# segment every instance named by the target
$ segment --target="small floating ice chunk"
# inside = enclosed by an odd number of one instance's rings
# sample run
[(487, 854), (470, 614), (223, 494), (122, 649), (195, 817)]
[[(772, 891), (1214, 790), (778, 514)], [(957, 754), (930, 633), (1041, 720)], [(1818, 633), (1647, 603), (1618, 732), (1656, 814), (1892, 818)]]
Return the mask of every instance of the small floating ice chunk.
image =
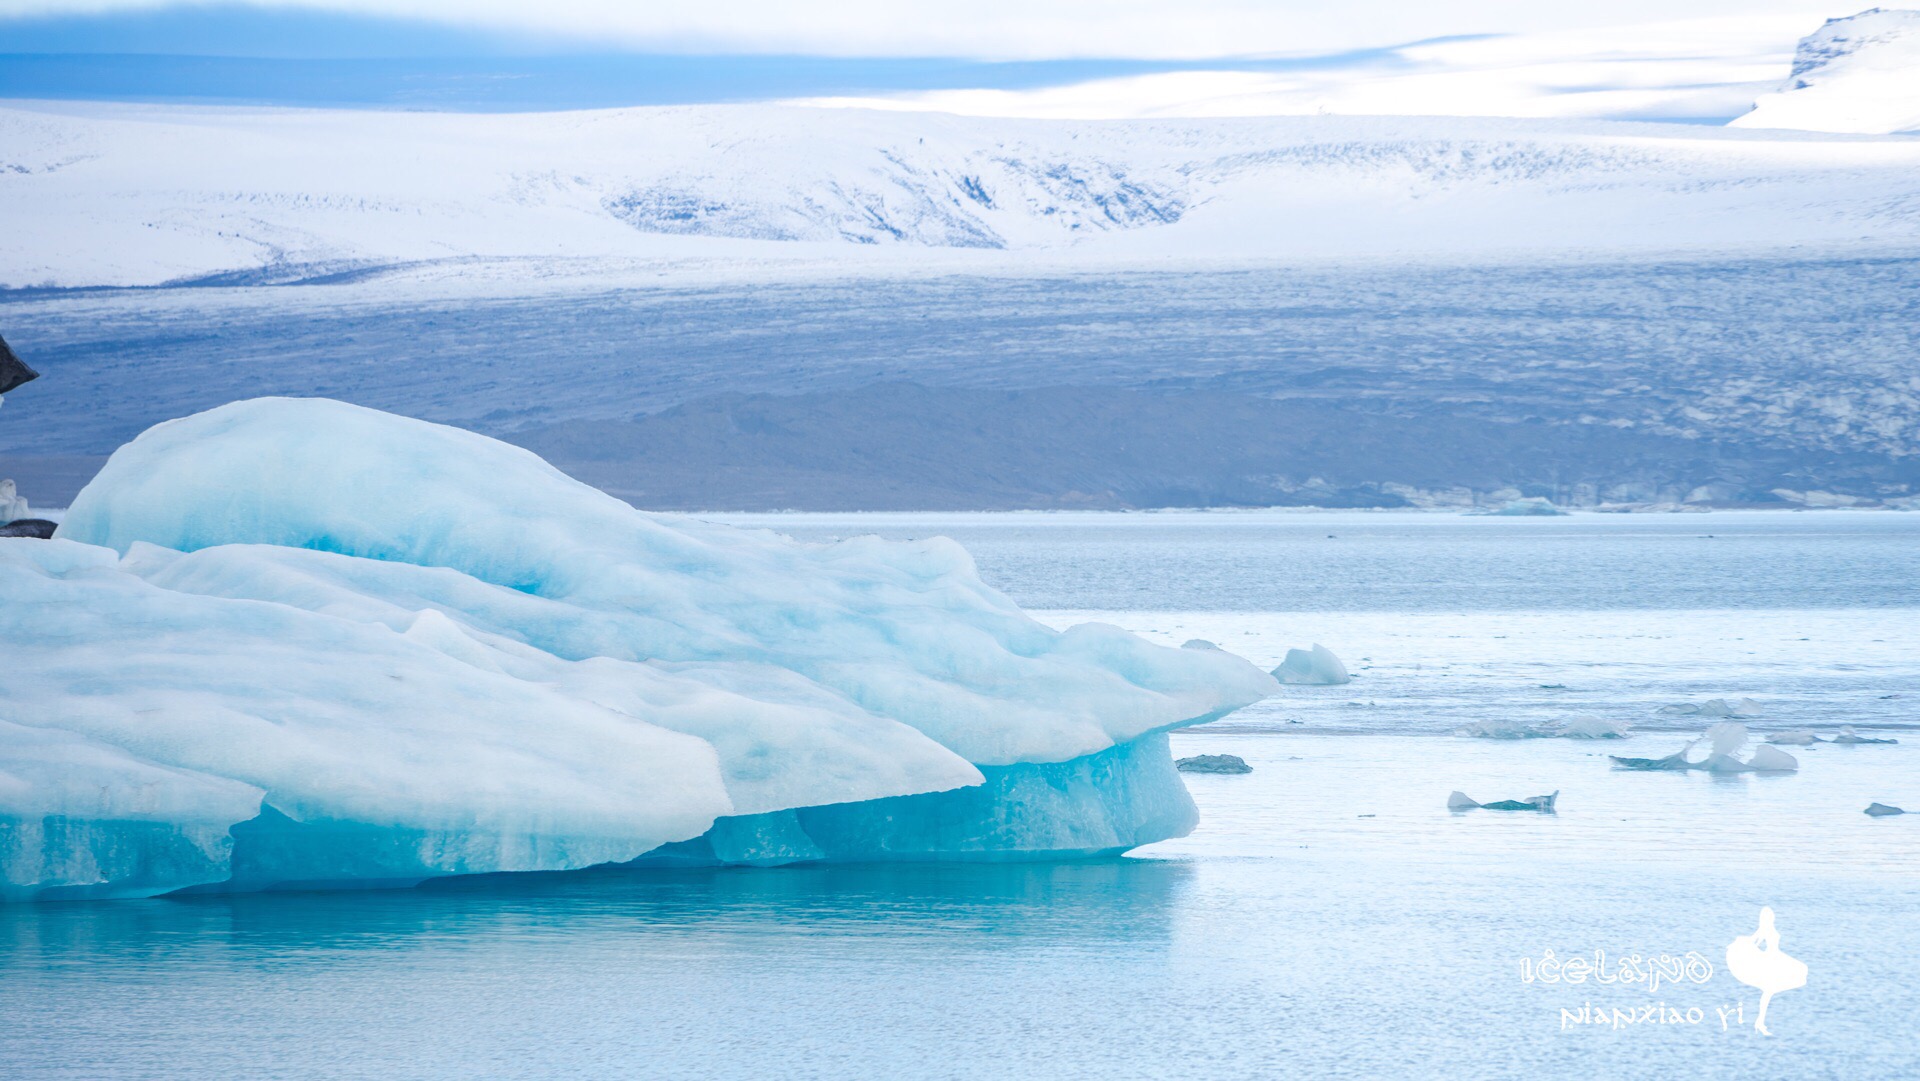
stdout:
[(1308, 650), (1290, 649), (1283, 663), (1271, 671), (1273, 676), (1281, 684), (1298, 685), (1342, 685), (1350, 682), (1351, 678), (1346, 668), (1339, 658), (1324, 646), (1316, 643)]
[(1606, 739), (1625, 738), (1631, 726), (1627, 722), (1610, 721), (1597, 716), (1582, 714), (1569, 719), (1556, 734), (1569, 738), (1584, 739)]
[(1713, 755), (1730, 757), (1738, 754), (1749, 742), (1750, 738), (1745, 726), (1734, 722), (1723, 722), (1710, 727), (1705, 736), (1706, 741), (1710, 744)]
[(1536, 725), (1508, 718), (1489, 718), (1473, 722), (1455, 731), (1458, 736), (1495, 739), (1553, 738), (1600, 739), (1622, 738), (1627, 735), (1630, 727), (1627, 723), (1611, 721), (1592, 715), (1578, 715), (1565, 721)]
[[(1679, 770), (1701, 769), (1718, 773), (1798, 770), (1798, 762), (1790, 755), (1774, 747), (1762, 746), (1746, 759), (1738, 757), (1750, 740), (1745, 725), (1730, 721), (1716, 724), (1704, 735), (1672, 755), (1656, 759), (1610, 756), (1617, 767), (1630, 770)], [(1703, 743), (1709, 745), (1706, 757), (1695, 761), (1691, 754)]]
[(1555, 506), (1549, 499), (1539, 497), (1510, 500), (1496, 510), (1481, 512), (1494, 516), (1563, 516), (1568, 513)]
[(31, 514), (27, 501), (18, 494), (15, 482), (10, 479), (0, 479), (0, 526), (17, 520), (30, 518)]
[(1876, 802), (1872, 802), (1864, 811), (1867, 816), (1880, 817), (1900, 815), (1908, 813), (1901, 808)]
[(1688, 749), (1684, 748), (1674, 754), (1661, 758), (1645, 758), (1609, 756), (1616, 766), (1622, 769), (1644, 771), (1669, 770), (1680, 771), (1689, 770), (1697, 766), (1687, 758)]
[(1800, 768), (1797, 759), (1776, 747), (1767, 745), (1757, 747), (1747, 761), (1747, 766), (1756, 771), (1792, 771)]
[(1662, 707), (1658, 712), (1664, 715), (1683, 716), (1695, 716), (1705, 718), (1737, 718), (1758, 716), (1761, 712), (1760, 704), (1750, 698), (1744, 698), (1731, 702), (1725, 699), (1717, 698), (1701, 703), (1676, 703)]
[(1730, 721), (1724, 721), (1711, 727), (1703, 738), (1711, 748), (1709, 755), (1699, 767), (1712, 772), (1723, 773), (1746, 772), (1759, 768), (1750, 762), (1741, 760), (1738, 756), (1751, 740), (1744, 725)]
[(1180, 648), (1194, 650), (1221, 650), (1220, 646), (1210, 640), (1195, 638), (1184, 642)]
[(1479, 803), (1457, 790), (1449, 794), (1448, 809), (1457, 812), (1479, 808), (1499, 810), (1529, 810), (1547, 813), (1555, 813), (1558, 790), (1550, 794), (1532, 796), (1522, 800), (1503, 800), (1486, 803)]
[(1252, 772), (1251, 768), (1241, 757), (1227, 754), (1193, 756), (1176, 760), (1175, 766), (1180, 772), (1235, 774), (1246, 774)]
[(1784, 732), (1775, 733), (1767, 737), (1766, 742), (1772, 744), (1790, 746), (1808, 746), (1826, 741), (1810, 730), (1803, 729)]
[(1485, 718), (1471, 723), (1455, 731), (1457, 736), (1492, 739), (1517, 739), (1536, 738), (1546, 734), (1532, 725), (1510, 718)]
[(1843, 726), (1839, 734), (1830, 741), (1838, 745), (1897, 744), (1897, 739), (1868, 737), (1857, 734), (1852, 726)]

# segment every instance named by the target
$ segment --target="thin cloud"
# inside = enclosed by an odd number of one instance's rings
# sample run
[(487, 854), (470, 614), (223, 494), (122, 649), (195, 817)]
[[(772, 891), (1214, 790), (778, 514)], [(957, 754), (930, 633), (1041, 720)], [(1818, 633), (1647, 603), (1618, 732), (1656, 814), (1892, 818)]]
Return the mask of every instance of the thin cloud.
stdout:
[[(1862, 0), (1826, 4), (1800, 0), (1616, 0), (1547, 4), (1532, 0), (1471, 0), (1441, 5), (1425, 0), (1354, 0), (1336, 5), (1314, 0), (982, 0), (962, 5), (943, 0), (834, 0), (809, 4), (780, 0), (558, 0), (533, 6), (521, 0), (320, 0), (286, 3), (227, 5), (228, 10), (268, 8), (425, 20), (466, 28), (552, 35), (615, 49), (724, 53), (781, 53), (823, 56), (931, 56), (983, 59), (1028, 59), (1077, 57), (1193, 59), (1233, 56), (1300, 56), (1462, 34), (1544, 32), (1685, 18), (1792, 14), (1814, 27), (1822, 18), (1852, 14)], [(0, 0), (0, 18), (104, 15), (206, 6), (135, 0)]]

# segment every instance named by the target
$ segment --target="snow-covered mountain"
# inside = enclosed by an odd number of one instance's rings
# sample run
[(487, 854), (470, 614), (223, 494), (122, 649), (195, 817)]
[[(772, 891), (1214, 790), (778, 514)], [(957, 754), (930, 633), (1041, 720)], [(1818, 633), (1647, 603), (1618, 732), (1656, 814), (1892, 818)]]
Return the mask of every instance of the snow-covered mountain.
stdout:
[(1876, 8), (1848, 18), (1833, 19), (1799, 43), (1790, 77), (1779, 90), (1760, 99), (1753, 111), (1731, 122), (1736, 126), (1882, 134), (1920, 132), (1920, 10), (1885, 10)]
[(607, 260), (749, 264), (799, 260), (866, 268), (981, 267), (1042, 259), (1087, 269), (1182, 259), (1216, 262), (1355, 255), (1733, 251), (1920, 241), (1920, 142), (1608, 122), (1439, 118), (1307, 117), (1171, 121), (1034, 121), (770, 106), (723, 106), (503, 115), (29, 104), (0, 108), (0, 286), (152, 284), (223, 276), (230, 282), (292, 280), (406, 264)]

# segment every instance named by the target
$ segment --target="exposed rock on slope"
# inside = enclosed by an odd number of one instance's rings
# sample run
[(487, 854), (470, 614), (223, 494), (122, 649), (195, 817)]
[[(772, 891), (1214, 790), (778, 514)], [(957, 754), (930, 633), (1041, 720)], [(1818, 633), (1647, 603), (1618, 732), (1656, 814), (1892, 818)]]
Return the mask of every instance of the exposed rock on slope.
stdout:
[(2, 338), (0, 338), (0, 394), (4, 394), (27, 382), (37, 378), (39, 374), (29, 367), (15, 355)]

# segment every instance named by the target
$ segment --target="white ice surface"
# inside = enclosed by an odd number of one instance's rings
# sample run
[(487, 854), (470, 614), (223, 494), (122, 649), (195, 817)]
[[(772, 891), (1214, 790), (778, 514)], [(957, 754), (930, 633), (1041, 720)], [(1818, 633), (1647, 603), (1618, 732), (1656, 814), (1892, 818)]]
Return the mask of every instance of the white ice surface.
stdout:
[(92, 819), (159, 821), (218, 827), (220, 834), (231, 823), (257, 813), (263, 793), (258, 787), (231, 779), (164, 766), (135, 757), (119, 747), (66, 730), (19, 725), (0, 720), (0, 817), (23, 818), (56, 815)]
[[(361, 557), (332, 564), (334, 596), (271, 597), (319, 609), (401, 598), (565, 659), (758, 664), (793, 671), (873, 712), (910, 725), (974, 764), (1057, 761), (1096, 752), (1151, 731), (1236, 708), (1272, 692), (1272, 681), (1242, 659), (1217, 651), (1168, 651), (1112, 627), (1092, 623), (1053, 632), (980, 581), (966, 552), (948, 539), (893, 544), (869, 537), (818, 546), (669, 515), (647, 514), (563, 475), (529, 452), (472, 433), (321, 399), (260, 399), (156, 426), (117, 452), (69, 510), (58, 536), (125, 551), (138, 541), (186, 552), (230, 544), (272, 545)], [(259, 585), (214, 573), (192, 585), (183, 570), (172, 585), (245, 596), (282, 589), (280, 571), (262, 571)]]
[[(112, 551), (68, 541), (0, 540), (0, 634), (10, 660), (0, 679), (0, 707), (16, 726), (64, 731), (199, 778), (201, 799), (178, 804), (167, 817), (193, 821), (251, 818), (260, 801), (236, 801), (231, 781), (264, 791), (268, 802), (294, 819), (347, 821), (462, 838), (449, 870), (511, 870), (628, 858), (660, 843), (695, 834), (731, 809), (714, 752), (706, 743), (527, 682), (476, 669), (385, 628), (267, 603), (196, 596), (158, 588), (121, 569)], [(83, 786), (37, 787), (40, 814), (126, 818)]]

